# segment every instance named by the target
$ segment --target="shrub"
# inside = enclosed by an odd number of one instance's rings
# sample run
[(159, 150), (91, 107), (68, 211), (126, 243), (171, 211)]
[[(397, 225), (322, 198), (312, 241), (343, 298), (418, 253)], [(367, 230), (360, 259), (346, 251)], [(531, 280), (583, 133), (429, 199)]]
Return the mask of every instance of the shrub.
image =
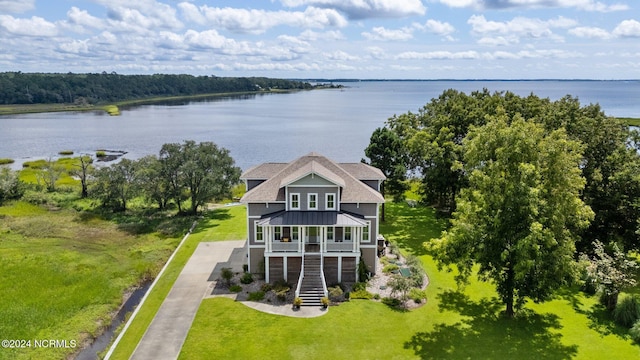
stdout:
[(380, 258), (380, 261), (382, 265), (388, 265), (390, 261), (388, 257), (384, 256), (385, 257)]
[(629, 333), (631, 337), (635, 342), (640, 344), (640, 319), (638, 319), (631, 328), (629, 332)]
[(328, 297), (323, 297), (319, 300), (321, 300), (321, 304), (326, 307), (327, 306), (330, 304), (330, 301)]
[(106, 156), (106, 151), (102, 150), (98, 150), (97, 152), (96, 150), (96, 157), (101, 158)]
[(426, 295), (425, 291), (423, 291), (417, 288), (412, 288), (409, 292), (409, 298), (413, 300), (417, 303), (421, 303), (423, 301), (422, 300), (426, 299)]
[(231, 285), (231, 281), (234, 275), (231, 269), (232, 268), (222, 268), (221, 271), (221, 278), (225, 280), (226, 284), (229, 286)]
[(391, 297), (385, 297), (380, 301), (384, 304), (390, 307), (395, 308), (400, 307), (402, 303), (399, 299)]
[(293, 301), (293, 305), (297, 307), (301, 306), (303, 302), (303, 299), (299, 297), (296, 297)]
[(634, 325), (639, 318), (640, 320), (640, 301), (637, 296), (628, 296), (619, 301), (614, 310), (613, 314), (615, 322), (620, 325), (629, 328)]
[(379, 294), (377, 294), (377, 293), (373, 295), (373, 299), (377, 300), (381, 300), (379, 299), (381, 298)]
[(352, 299), (372, 299), (374, 295), (366, 290), (358, 290), (356, 291), (352, 291), (349, 298)]
[(265, 292), (265, 293), (272, 290), (272, 288), (271, 284), (267, 283), (266, 283), (261, 286), (261, 291)]
[(393, 272), (399, 270), (399, 266), (395, 264), (391, 264), (384, 266), (382, 271), (384, 272), (382, 273), (388, 274)]
[(352, 286), (352, 290), (355, 291), (367, 290), (366, 289), (366, 283), (364, 282), (357, 282)]
[(333, 301), (339, 301), (341, 300), (344, 293), (343, 292), (342, 288), (338, 286), (334, 286), (336, 287), (332, 287), (328, 288), (329, 296), (329, 298)]
[(359, 281), (365, 281), (369, 280), (371, 274), (363, 259), (361, 258), (357, 268), (358, 272), (358, 277)]
[(240, 280), (241, 283), (244, 284), (249, 284), (253, 282), (253, 278), (251, 273), (244, 273)]
[(0, 165), (2, 165), (11, 164), (15, 162), (14, 159), (6, 158), (0, 158)]
[(239, 285), (233, 285), (229, 287), (229, 290), (232, 292), (237, 293), (242, 291), (242, 287)]
[(261, 291), (257, 291), (255, 292), (250, 292), (248, 296), (248, 300), (251, 301), (261, 301), (264, 299), (265, 293)]

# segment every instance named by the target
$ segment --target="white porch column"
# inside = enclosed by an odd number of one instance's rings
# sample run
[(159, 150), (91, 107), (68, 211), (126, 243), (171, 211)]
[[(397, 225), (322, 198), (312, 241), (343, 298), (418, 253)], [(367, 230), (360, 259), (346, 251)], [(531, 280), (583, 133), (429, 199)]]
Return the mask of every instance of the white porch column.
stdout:
[(301, 249), (300, 247), (300, 252), (304, 252), (306, 240), (307, 228), (306, 226), (302, 226), (304, 227), (301, 227), (300, 235), (301, 234), (300, 243)]
[(265, 262), (265, 282), (267, 283), (271, 282), (269, 280), (269, 257), (265, 257), (264, 264)]
[(340, 257), (337, 257), (338, 269), (338, 283), (341, 283), (342, 281), (342, 256), (338, 256)]
[(283, 273), (284, 281), (287, 282), (288, 272), (287, 268), (288, 266), (288, 258), (289, 257), (285, 256), (283, 258)]
[(269, 226), (264, 226), (263, 236), (264, 236), (266, 244), (266, 252), (271, 252), (272, 250), (272, 242), (271, 238), (272, 228)]

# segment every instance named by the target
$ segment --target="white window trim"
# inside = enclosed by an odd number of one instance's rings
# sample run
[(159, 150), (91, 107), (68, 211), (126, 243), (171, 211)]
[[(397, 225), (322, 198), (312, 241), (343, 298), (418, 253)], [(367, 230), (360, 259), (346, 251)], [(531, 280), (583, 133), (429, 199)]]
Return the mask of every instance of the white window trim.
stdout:
[[(283, 231), (281, 226), (274, 226), (273, 229), (273, 239), (276, 240), (281, 240), (282, 238)], [(279, 234), (280, 239), (277, 238), (277, 234)]]
[[(336, 194), (334, 193), (326, 193), (325, 196), (325, 209), (328, 210), (336, 210)], [(329, 207), (329, 197), (332, 196), (333, 198), (333, 206), (331, 207)]]
[[(353, 232), (351, 228), (352, 227), (344, 227), (343, 230), (343, 240), (346, 241), (353, 241)], [(349, 238), (347, 240), (347, 233), (349, 234)]]
[[(369, 221), (367, 221), (367, 226), (362, 229), (362, 238), (361, 243), (367, 243), (371, 242), (371, 222)], [(368, 233), (365, 233), (364, 228), (365, 229), (368, 229)], [(367, 235), (367, 238), (365, 238), (365, 234)]]
[[(308, 193), (307, 196), (307, 206), (308, 210), (318, 210), (318, 194), (316, 193)], [(312, 196), (315, 197), (315, 207), (311, 207), (311, 198)]]
[[(254, 222), (254, 232), (255, 242), (260, 243), (264, 243), (265, 234), (264, 227), (260, 226), (257, 225), (257, 221), (255, 224)], [(259, 227), (261, 230), (261, 234), (262, 238), (260, 241), (258, 238), (258, 231)]]
[[(335, 230), (333, 226), (330, 226), (326, 228), (326, 236), (328, 241), (335, 241)], [(331, 235), (331, 237), (329, 237), (329, 232)]]
[[(289, 200), (290, 210), (300, 210), (300, 193), (290, 193), (289, 195), (290, 199)], [(297, 197), (298, 206), (296, 207), (293, 206), (293, 198), (294, 196), (298, 196)]]
[(291, 237), (292, 241), (299, 241), (300, 236), (298, 235), (300, 234), (299, 227), (295, 226), (291, 228)]

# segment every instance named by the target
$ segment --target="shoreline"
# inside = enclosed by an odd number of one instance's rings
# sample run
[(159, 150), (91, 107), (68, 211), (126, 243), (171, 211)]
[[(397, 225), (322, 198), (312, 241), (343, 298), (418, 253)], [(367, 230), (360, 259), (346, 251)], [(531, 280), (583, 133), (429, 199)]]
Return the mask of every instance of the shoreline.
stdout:
[[(147, 98), (124, 100), (111, 103), (91, 105), (83, 104), (60, 103), (42, 104), (20, 104), (0, 105), (0, 116), (26, 114), (35, 113), (89, 111), (96, 111), (108, 113), (110, 115), (115, 116), (119, 115), (119, 108), (123, 107), (145, 105), (160, 103), (170, 101), (177, 101), (198, 100), (221, 97), (251, 95), (268, 94), (289, 93), (303, 90), (297, 89), (275, 90), (270, 90), (233, 92), (213, 93), (175, 96), (171, 96)], [(323, 87), (317, 87), (316, 89), (323, 89)]]

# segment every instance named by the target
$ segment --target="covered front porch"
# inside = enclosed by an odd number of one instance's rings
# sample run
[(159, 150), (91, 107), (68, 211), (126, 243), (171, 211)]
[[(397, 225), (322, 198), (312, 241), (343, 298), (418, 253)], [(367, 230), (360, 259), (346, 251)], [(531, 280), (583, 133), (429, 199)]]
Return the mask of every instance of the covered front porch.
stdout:
[(365, 219), (349, 213), (334, 211), (283, 211), (263, 217), (256, 224), (256, 233), (262, 237), (265, 243), (265, 254), (288, 252), (303, 254), (308, 253), (321, 253), (344, 252), (359, 253), (361, 242), (370, 242), (370, 222)]

